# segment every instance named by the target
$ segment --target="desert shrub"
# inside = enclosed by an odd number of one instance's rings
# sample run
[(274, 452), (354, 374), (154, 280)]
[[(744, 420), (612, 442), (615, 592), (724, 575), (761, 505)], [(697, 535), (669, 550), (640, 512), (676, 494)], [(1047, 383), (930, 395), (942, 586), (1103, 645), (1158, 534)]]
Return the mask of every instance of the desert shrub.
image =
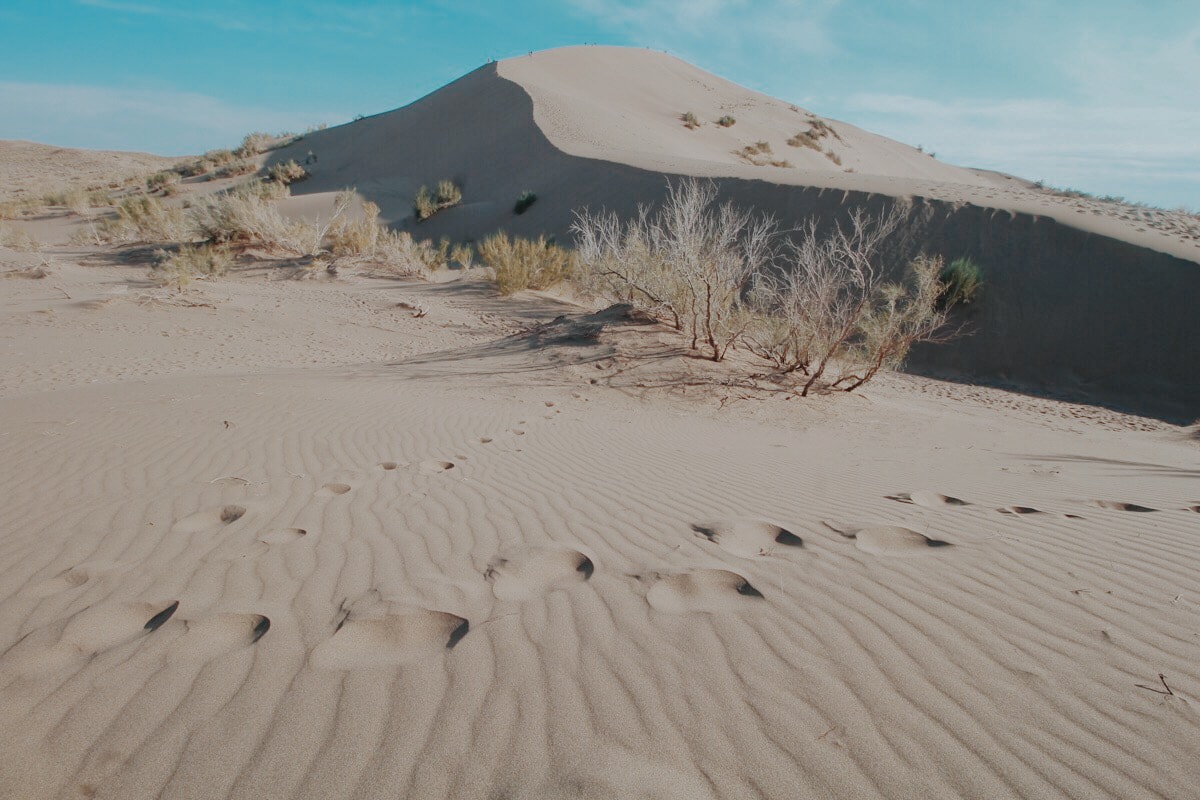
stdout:
[(422, 221), (429, 218), (441, 210), (451, 207), (460, 203), (462, 197), (460, 188), (450, 180), (441, 180), (431, 194), (427, 186), (421, 185), (414, 199), (414, 211), (418, 221)]
[(249, 158), (267, 151), (272, 145), (275, 140), (271, 135), (264, 132), (253, 132), (245, 135), (240, 146), (234, 151), (234, 155), (239, 158)]
[(0, 247), (30, 252), (35, 252), (41, 249), (41, 244), (38, 240), (23, 229), (6, 226), (0, 226)]
[(385, 228), (381, 230), (373, 262), (392, 272), (407, 275), (424, 275), (447, 266), (448, 241), (435, 246), (430, 240), (415, 240), (407, 231), (396, 232)]
[(181, 176), (176, 171), (161, 171), (149, 176), (146, 180), (146, 189), (151, 192), (161, 191), (168, 195), (173, 194), (175, 189), (181, 181)]
[(494, 281), (500, 293), (506, 295), (526, 289), (545, 289), (560, 282), (571, 274), (574, 256), (567, 250), (559, 247), (540, 235), (535, 241), (515, 237), (511, 239), (502, 231), (482, 240), (478, 248), (481, 260), (492, 270)]
[(17, 219), (32, 211), (36, 203), (28, 199), (16, 200), (0, 202), (0, 220), (8, 220)]
[(253, 162), (246, 160), (239, 160), (225, 165), (214, 170), (208, 179), (216, 180), (233, 177), (237, 177), (253, 173), (257, 168)]
[(300, 165), (294, 160), (290, 159), (287, 161), (278, 163), (272, 166), (268, 173), (269, 179), (280, 184), (287, 185), (301, 181), (309, 177), (309, 173)]
[(191, 209), (191, 217), (198, 236), (210, 243), (258, 247), (300, 255), (314, 255), (318, 253), (328, 231), (340, 221), (349, 203), (347, 193), (338, 196), (333, 213), (328, 221), (294, 221), (284, 218), (269, 195), (264, 195), (258, 187), (265, 182), (255, 182), (247, 186), (207, 198)]
[(755, 312), (744, 339), (753, 352), (771, 361), (781, 373), (798, 372), (808, 377), (800, 393), (805, 397), (835, 361), (841, 365), (840, 375), (828, 384), (851, 392), (875, 376), (879, 370), (898, 365), (916, 342), (938, 340), (947, 318), (936, 306), (943, 287), (938, 279), (942, 266), (941, 260), (922, 257), (911, 263), (905, 281), (885, 283), (879, 257), (884, 242), (900, 227), (906, 209), (898, 205), (886, 214), (872, 216), (859, 209), (852, 214), (849, 223), (821, 236), (814, 221), (802, 229), (802, 238), (789, 244), (779, 271), (758, 275), (750, 299)]
[(736, 119), (729, 115), (724, 115), (717, 120), (717, 124), (723, 127), (730, 127), (736, 124)]
[(692, 111), (682, 113), (680, 118), (686, 128), (695, 129), (700, 127), (700, 123)]
[(969, 305), (977, 300), (982, 289), (983, 279), (981, 267), (969, 257), (960, 257), (947, 264), (940, 272), (938, 278), (942, 286), (937, 305), (939, 309), (948, 309), (957, 305)]
[(835, 153), (831, 150), (825, 150), (824, 154), (831, 162), (838, 166), (841, 166), (842, 162), (841, 158)]
[(728, 205), (716, 206), (716, 184), (687, 179), (677, 184), (668, 182), (668, 198), (656, 212), (641, 208), (637, 217), (623, 224), (614, 214), (578, 212), (573, 226), (584, 287), (632, 304), (648, 312), (668, 319), (676, 328), (690, 335), (692, 349), (705, 348), (712, 359), (718, 362), (741, 335), (750, 318), (743, 299), (754, 275), (772, 261), (777, 230), (773, 219)]
[(112, 196), (108, 190), (103, 188), (99, 189), (92, 189), (87, 192), (87, 201), (91, 208), (100, 208), (112, 205)]
[(232, 256), (228, 248), (219, 246), (182, 244), (176, 252), (158, 251), (160, 261), (151, 268), (151, 279), (156, 285), (173, 288), (177, 291), (182, 291), (193, 279), (221, 276), (227, 272), (233, 260)]
[(519, 215), (523, 214), (527, 209), (537, 201), (537, 194), (530, 190), (525, 190), (519, 196), (514, 206), (514, 214)]
[[(380, 210), (377, 204), (366, 200), (361, 204), (362, 216), (354, 220), (342, 215), (330, 228), (328, 238), (329, 249), (334, 255), (345, 256), (374, 256), (380, 241), (382, 230), (379, 224), (379, 216)], [(337, 201), (338, 205), (343, 202), (343, 194), (347, 207), (353, 194), (344, 192)]]
[(460, 269), (470, 269), (473, 265), (475, 252), (474, 247), (468, 244), (456, 244), (449, 250), (449, 262), (458, 265)]
[(190, 223), (180, 208), (165, 205), (156, 198), (146, 195), (133, 195), (122, 200), (116, 210), (116, 216), (102, 221), (98, 229), (98, 238), (107, 241), (129, 242), (134, 241), (182, 241), (190, 238), (192, 231)]

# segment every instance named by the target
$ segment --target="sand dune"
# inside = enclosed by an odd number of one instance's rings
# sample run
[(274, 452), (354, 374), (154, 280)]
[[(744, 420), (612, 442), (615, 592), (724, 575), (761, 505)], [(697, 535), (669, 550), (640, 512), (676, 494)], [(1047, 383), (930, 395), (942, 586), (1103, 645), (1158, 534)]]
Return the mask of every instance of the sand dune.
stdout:
[[(905, 235), (886, 256), (893, 270), (921, 251), (953, 259), (967, 254), (985, 266), (989, 290), (961, 321), (972, 334), (942, 347), (917, 349), (909, 367), (931, 373), (1051, 388), (1085, 398), (1121, 402), (1183, 422), (1200, 399), (1200, 379), (1189, 364), (1200, 351), (1200, 316), (1192, 312), (1200, 292), (1200, 223), (1193, 216), (1055, 196), (1016, 179), (943, 163), (904, 145), (744, 89), (661, 53), (627, 48), (573, 46), (486, 65), (407, 107), (316, 133), (272, 156), (273, 161), (317, 155), (312, 178), (294, 187), (297, 194), (316, 197), (350, 186), (382, 207), (384, 220), (422, 237), (477, 240), (499, 228), (525, 237), (546, 233), (567, 241), (574, 210), (606, 208), (628, 215), (662, 197), (669, 176), (703, 176), (718, 180), (725, 198), (772, 214), (787, 228), (814, 217), (831, 224), (859, 206), (878, 211), (898, 202), (910, 205)], [(449, 177), (463, 186), (463, 204), (418, 225), (410, 208), (418, 187)], [(793, 168), (750, 165), (733, 151), (763, 140)], [(841, 166), (814, 148), (787, 146), (788, 139), (818, 122), (830, 128), (820, 145), (839, 157)], [(537, 202), (521, 215), (514, 214), (514, 201), (525, 189), (537, 192)], [(704, 124), (690, 131), (678, 117), (691, 109)], [(728, 112), (738, 123), (722, 128), (713, 121)]]

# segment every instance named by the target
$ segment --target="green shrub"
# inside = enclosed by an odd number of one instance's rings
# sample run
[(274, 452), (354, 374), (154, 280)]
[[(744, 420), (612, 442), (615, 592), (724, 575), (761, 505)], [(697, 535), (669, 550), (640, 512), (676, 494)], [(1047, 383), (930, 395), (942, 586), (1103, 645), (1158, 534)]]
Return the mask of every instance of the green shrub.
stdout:
[(483, 240), (478, 247), (481, 260), (493, 271), (493, 279), (502, 295), (507, 295), (526, 289), (545, 289), (560, 282), (572, 273), (574, 261), (572, 253), (548, 241), (543, 235), (534, 240), (515, 238), (511, 239), (502, 231)]
[(717, 124), (723, 127), (729, 127), (733, 126), (736, 122), (735, 118), (729, 115), (725, 115), (717, 120)]
[(939, 272), (938, 279), (942, 287), (937, 303), (939, 309), (946, 309), (959, 305), (969, 305), (977, 300), (982, 290), (983, 278), (981, 267), (969, 257), (959, 257), (948, 264)]
[(526, 190), (520, 194), (514, 206), (514, 212), (517, 216), (523, 214), (537, 199), (537, 194), (530, 190)]

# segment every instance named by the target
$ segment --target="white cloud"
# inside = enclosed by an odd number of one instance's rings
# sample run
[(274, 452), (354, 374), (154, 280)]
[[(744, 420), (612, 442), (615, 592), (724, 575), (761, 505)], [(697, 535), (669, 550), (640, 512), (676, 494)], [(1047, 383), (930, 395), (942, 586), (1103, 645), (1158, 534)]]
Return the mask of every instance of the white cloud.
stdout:
[(841, 105), (843, 118), (871, 131), (932, 150), (951, 163), (1002, 170), (1024, 177), (1102, 194), (1123, 194), (1131, 198), (1169, 205), (1200, 206), (1200, 107), (1150, 104), (1143, 105), (1067, 103), (1046, 100), (942, 101), (912, 96), (865, 94), (850, 95)]
[(149, 151), (174, 155), (196, 152), (237, 143), (248, 130), (265, 130), (269, 132), (298, 131), (320, 122), (336, 123), (349, 117), (348, 113), (313, 110), (287, 111), (239, 106), (202, 94), (162, 90), (120, 89), (88, 86), (9, 82), (0, 82), (0, 106), (6, 110), (0, 122), (0, 138), (20, 138), (66, 146)]
[(201, 12), (175, 6), (158, 6), (120, 0), (77, 0), (82, 5), (127, 14), (136, 14), (145, 16), (172, 17), (212, 25), (221, 29), (239, 31), (250, 31), (254, 29), (244, 18), (225, 14)]

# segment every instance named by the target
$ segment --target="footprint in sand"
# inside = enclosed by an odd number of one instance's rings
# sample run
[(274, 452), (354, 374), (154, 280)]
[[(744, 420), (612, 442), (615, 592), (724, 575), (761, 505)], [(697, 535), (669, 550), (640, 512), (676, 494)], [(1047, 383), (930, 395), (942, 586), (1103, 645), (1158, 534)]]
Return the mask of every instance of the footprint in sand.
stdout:
[(1182, 510), (1190, 511), (1196, 513), (1200, 513), (1200, 504), (1189, 506)]
[[(1003, 514), (1016, 516), (1037, 515), (1049, 513), (1033, 507), (1016, 505), (997, 508), (996, 511)], [(1085, 519), (1081, 516), (1067, 513), (1056, 513), (1055, 516), (1059, 516), (1067, 519)]]
[(469, 632), (469, 620), (450, 613), (420, 609), (412, 612), (360, 619), (348, 615), (336, 629), (332, 637), (318, 645), (310, 654), (310, 661), (317, 669), (346, 670), (411, 664), (452, 648)]
[(173, 529), (183, 533), (198, 533), (232, 524), (243, 517), (248, 512), (245, 507), (238, 505), (226, 505), (193, 513), (179, 520), (174, 524)]
[(185, 631), (172, 648), (171, 659), (178, 661), (206, 661), (256, 643), (268, 632), (271, 624), (268, 617), (255, 613), (219, 613), (206, 617), (184, 621)]
[(422, 461), (420, 465), (420, 471), (425, 474), (430, 475), (434, 475), (443, 473), (455, 468), (455, 462), (431, 459)]
[(728, 520), (701, 524), (692, 524), (692, 530), (731, 554), (745, 558), (751, 558), (770, 555), (784, 547), (802, 547), (803, 543), (800, 537), (777, 525), (759, 520)]
[(484, 436), (486, 437), (480, 437), (478, 441), (482, 444), (489, 444), (493, 442), (493, 438)]
[(538, 546), (519, 549), (493, 559), (485, 573), (485, 578), (491, 582), (493, 593), (497, 599), (507, 601), (521, 601), (543, 594), (551, 590), (588, 580), (594, 574), (594, 564), (589, 557), (576, 550), (547, 546)]
[(344, 495), (351, 491), (352, 487), (348, 484), (335, 482), (336, 483), (328, 483), (322, 486), (315, 494), (321, 497), (328, 497)]
[(300, 528), (282, 528), (261, 533), (256, 537), (258, 542), (270, 545), (275, 544), (287, 544), (302, 540), (307, 534), (307, 530)]
[(861, 551), (875, 555), (897, 556), (918, 555), (930, 548), (951, 546), (949, 542), (930, 538), (904, 527), (896, 526), (874, 526), (855, 529), (823, 522), (826, 527), (844, 537), (854, 540), (856, 547)]
[(1090, 504), (1101, 509), (1143, 513), (1152, 512), (1159, 510), (1131, 503), (1117, 501), (1099, 500), (1093, 500)]
[(390, 461), (380, 462), (379, 467), (385, 471), (394, 471), (400, 466), (398, 462)]
[(71, 617), (62, 628), (57, 640), (47, 643), (43, 632), (36, 632), (19, 641), (3, 658), (5, 671), (14, 670), (19, 674), (30, 677), (52, 672), (66, 665), (127, 643), (155, 631), (170, 619), (179, 606), (178, 600), (167, 603), (134, 602), (128, 603), (110, 603), (89, 607)]
[(660, 612), (675, 614), (693, 612), (720, 613), (747, 610), (763, 600), (763, 595), (742, 576), (730, 571), (719, 569), (702, 569), (691, 572), (660, 577), (650, 588), (646, 596), (651, 607)]
[(30, 588), (26, 595), (32, 598), (40, 598), (85, 585), (91, 581), (96, 581), (120, 574), (128, 570), (131, 566), (118, 562), (95, 561), (82, 563), (61, 572), (57, 575)]
[(926, 490), (918, 490), (908, 493), (902, 493), (886, 496), (886, 499), (928, 508), (939, 508), (949, 506), (965, 506), (970, 504), (958, 498)]

